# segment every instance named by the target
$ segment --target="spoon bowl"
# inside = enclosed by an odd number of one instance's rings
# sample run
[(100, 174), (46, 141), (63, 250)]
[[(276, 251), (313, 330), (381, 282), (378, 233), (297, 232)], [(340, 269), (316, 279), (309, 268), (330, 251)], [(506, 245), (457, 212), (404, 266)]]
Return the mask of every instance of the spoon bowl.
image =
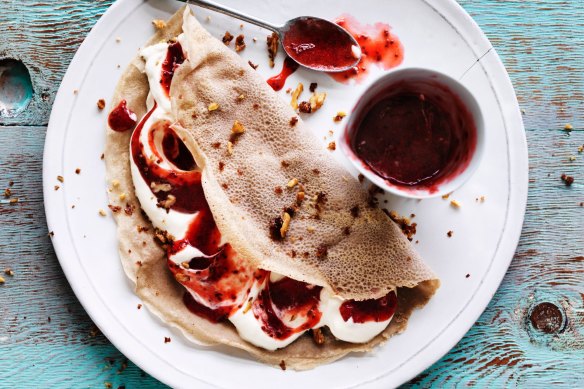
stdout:
[(302, 16), (290, 20), (277, 31), (283, 48), (287, 55), (300, 65), (313, 70), (331, 72), (343, 72), (355, 67), (361, 59), (361, 49), (355, 38), (341, 26), (325, 19), (308, 16)]
[(334, 72), (346, 71), (356, 66), (361, 59), (361, 49), (355, 38), (346, 30), (340, 26), (328, 20), (309, 16), (302, 16), (289, 20), (281, 27), (208, 0), (180, 0), (189, 4), (193, 4), (248, 22), (275, 32), (278, 36), (284, 50), (290, 58), (300, 65), (315, 71)]

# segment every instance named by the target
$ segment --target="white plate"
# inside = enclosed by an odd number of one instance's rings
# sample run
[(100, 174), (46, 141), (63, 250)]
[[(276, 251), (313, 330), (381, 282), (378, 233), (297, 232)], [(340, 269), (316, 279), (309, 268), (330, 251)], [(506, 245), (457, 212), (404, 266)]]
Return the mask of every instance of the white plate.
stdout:
[[(273, 387), (275, 381), (281, 387), (352, 387), (365, 384), (376, 387), (396, 386), (417, 375), (436, 361), (458, 342), (487, 306), (508, 268), (520, 235), (527, 195), (527, 147), (520, 113), (511, 83), (495, 51), (472, 19), (453, 0), (333, 1), (248, 1), (224, 0), (227, 4), (271, 21), (280, 22), (297, 15), (310, 14), (332, 19), (346, 12), (367, 23), (388, 22), (405, 46), (405, 59), (401, 67), (420, 66), (431, 67), (461, 80), (477, 97), (485, 115), (487, 136), (484, 159), (476, 174), (451, 197), (463, 203), (458, 211), (441, 198), (421, 201), (388, 198), (387, 207), (403, 214), (415, 213), (418, 224), (417, 247), (427, 262), (441, 277), (442, 287), (426, 307), (414, 313), (407, 330), (370, 354), (350, 356), (334, 363), (306, 372), (280, 371), (255, 362), (243, 353), (225, 348), (204, 349), (190, 345), (144, 309), (136, 309), (139, 302), (123, 272), (117, 253), (116, 226), (111, 217), (99, 217), (98, 209), (107, 209), (103, 161), (105, 111), (96, 110), (97, 99), (110, 97), (122, 70), (153, 31), (151, 19), (168, 17), (182, 4), (169, 1), (120, 0), (109, 9), (95, 26), (73, 59), (56, 98), (47, 133), (44, 158), (44, 185), (45, 205), (49, 229), (54, 231), (53, 244), (68, 280), (87, 312), (111, 342), (140, 367), (160, 380), (175, 387), (199, 387), (203, 384), (225, 387)], [(330, 93), (323, 108), (307, 121), (324, 137), (330, 129), (341, 128), (331, 120), (338, 110), (349, 110), (367, 83), (349, 87), (335, 82), (327, 76), (300, 70), (290, 78), (285, 89), (301, 80), (307, 83), (317, 81), (320, 89)], [(265, 47), (266, 32), (247, 24), (243, 29), (248, 47), (241, 56), (260, 64), (258, 71), (266, 77), (279, 71), (281, 56), (275, 69), (268, 69)], [(238, 33), (240, 22), (213, 13), (211, 22), (204, 22), (208, 12), (197, 10), (197, 15), (214, 35), (222, 36), (226, 29)], [(164, 336), (172, 336), (172, 343), (164, 344)], [(478, 196), (485, 196), (484, 204), (474, 201)], [(57, 175), (65, 176), (63, 185), (57, 181)], [(448, 230), (455, 231), (452, 239), (446, 236)], [(53, 190), (58, 183), (62, 190)]]

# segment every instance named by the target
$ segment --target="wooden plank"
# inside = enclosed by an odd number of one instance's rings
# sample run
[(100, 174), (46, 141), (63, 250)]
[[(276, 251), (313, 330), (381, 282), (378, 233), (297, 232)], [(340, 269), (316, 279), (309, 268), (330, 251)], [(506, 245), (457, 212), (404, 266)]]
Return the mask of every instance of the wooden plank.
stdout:
[(44, 215), (42, 192), (42, 157), (45, 127), (5, 127), (0, 129), (0, 189), (11, 188), (13, 198), (20, 199), (16, 204), (0, 203), (0, 271), (10, 267), (14, 273), (12, 277), (2, 273), (7, 283), (0, 286), (0, 387), (38, 386), (43, 387), (103, 387), (104, 382), (152, 387), (157, 385), (157, 381), (143, 373), (131, 362), (121, 375), (117, 373), (126, 358), (98, 331), (77, 300), (64, 276), (50, 243)]
[[(501, 287), (478, 322), (452, 351), (408, 385), (414, 387), (469, 385), (494, 386), (543, 386), (552, 383), (567, 387), (579, 387), (584, 381), (582, 362), (584, 343), (584, 206), (584, 154), (577, 153), (577, 147), (584, 144), (584, 45), (584, 10), (580, 0), (499, 1), (495, 0), (461, 0), (460, 4), (472, 15), (491, 40), (509, 71), (522, 106), (530, 151), (530, 189), (525, 224), (515, 259)], [(46, 124), (55, 92), (76, 49), (89, 29), (112, 1), (71, 0), (57, 5), (29, 0), (4, 3), (0, 26), (0, 56), (21, 59), (31, 72), (35, 93), (28, 110), (16, 119), (0, 119), (0, 189), (14, 179), (13, 193), (23, 201), (15, 205), (0, 204), (0, 270), (9, 265), (15, 272), (0, 289), (0, 386), (62, 386), (101, 387), (107, 382), (128, 387), (158, 387), (163, 386), (131, 364), (120, 374), (116, 374), (125, 358), (95, 328), (68, 286), (48, 241), (42, 201), (41, 180), (42, 148)], [(557, 332), (548, 334), (535, 328), (530, 320), (533, 312), (543, 302), (550, 302), (559, 308), (544, 310), (535, 324), (554, 330), (554, 312), (559, 312), (561, 320)], [(572, 175), (577, 179), (571, 187), (566, 187), (559, 178), (563, 172)], [(576, 128), (570, 135), (562, 129), (568, 121)], [(108, 368), (107, 356), (115, 359), (113, 366)]]

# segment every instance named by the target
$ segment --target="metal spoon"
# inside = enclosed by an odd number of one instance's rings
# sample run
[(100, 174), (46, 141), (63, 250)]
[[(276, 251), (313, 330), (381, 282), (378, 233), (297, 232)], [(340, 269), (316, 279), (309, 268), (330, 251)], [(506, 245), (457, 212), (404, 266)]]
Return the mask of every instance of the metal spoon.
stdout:
[(295, 24), (301, 23), (305, 24), (314, 22), (327, 27), (331, 27), (345, 34), (351, 43), (352, 55), (355, 59), (353, 63), (344, 66), (323, 68), (322, 66), (316, 66), (300, 62), (301, 60), (297, 59), (295, 53), (290, 50), (282, 43), (282, 47), (289, 57), (300, 65), (313, 70), (331, 72), (340, 72), (348, 70), (355, 67), (359, 62), (362, 54), (358, 43), (350, 33), (338, 25), (327, 20), (315, 17), (307, 16), (299, 17), (289, 20), (283, 26), (277, 26), (267, 22), (213, 2), (208, 0), (179, 0), (187, 3), (192, 4), (224, 14), (250, 23), (275, 32), (278, 36), (280, 42), (284, 42), (285, 36)]

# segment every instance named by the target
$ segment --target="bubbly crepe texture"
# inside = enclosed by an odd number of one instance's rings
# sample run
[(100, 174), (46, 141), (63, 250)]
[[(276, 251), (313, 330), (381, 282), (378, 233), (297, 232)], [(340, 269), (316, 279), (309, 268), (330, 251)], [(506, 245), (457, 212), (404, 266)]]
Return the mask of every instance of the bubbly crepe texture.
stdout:
[[(283, 360), (290, 369), (308, 369), (337, 359), (352, 351), (368, 351), (406, 328), (408, 318), (413, 310), (426, 304), (439, 285), (439, 281), (425, 265), (398, 228), (381, 210), (369, 207), (367, 193), (354, 178), (346, 182), (340, 177), (348, 175), (332, 158), (301, 120), (292, 128), (289, 123), (294, 113), (245, 62), (206, 31), (187, 10), (181, 9), (168, 22), (145, 46), (176, 37), (183, 29), (186, 35), (188, 59), (176, 71), (171, 88), (173, 110), (178, 120), (177, 131), (193, 154), (198, 165), (203, 169), (202, 182), (206, 197), (223, 237), (241, 254), (258, 266), (299, 280), (328, 287), (344, 298), (368, 299), (381, 296), (398, 287), (398, 308), (389, 326), (379, 335), (366, 344), (353, 344), (337, 340), (325, 330), (325, 345), (317, 346), (308, 334), (283, 349), (268, 351), (254, 346), (241, 339), (230, 322), (214, 324), (190, 312), (183, 303), (184, 289), (167, 269), (165, 252), (155, 243), (153, 227), (140, 210), (131, 179), (129, 146), (131, 131), (120, 133), (107, 129), (105, 157), (110, 203), (123, 208), (114, 214), (118, 227), (119, 251), (125, 273), (136, 285), (136, 292), (150, 310), (166, 323), (177, 328), (191, 341), (203, 345), (224, 344), (245, 350), (267, 364), (278, 365)], [(149, 88), (142, 59), (138, 55), (122, 75), (111, 103), (112, 109), (124, 98), (129, 108), (141, 118), (146, 112), (146, 100)], [(305, 206), (292, 218), (287, 238), (280, 243), (269, 238), (268, 224), (296, 200), (297, 187), (290, 191), (285, 185), (291, 178), (297, 178), (306, 188)], [(233, 155), (227, 155), (226, 147), (234, 120), (239, 120), (247, 130), (235, 142)], [(311, 218), (310, 198), (319, 191), (327, 194), (319, 219)], [(324, 243), (329, 250), (324, 258), (316, 258), (316, 249)], [(219, 111), (209, 112), (206, 108), (213, 102), (220, 104)], [(360, 215), (355, 219), (349, 210), (359, 205)], [(279, 196), (274, 193), (274, 186), (281, 186), (284, 192)], [(223, 146), (217, 150), (211, 145), (219, 141)], [(351, 229), (349, 236), (342, 233), (347, 226)], [(314, 233), (307, 233), (308, 226), (315, 228)], [(138, 227), (148, 227), (147, 231), (138, 232)], [(219, 162), (225, 163), (223, 171), (219, 170)], [(120, 193), (126, 193), (126, 199), (120, 200)], [(294, 258), (290, 257), (293, 250), (299, 253)], [(242, 94), (246, 95), (242, 102), (237, 98)], [(287, 168), (282, 167), (282, 160), (289, 164)]]

